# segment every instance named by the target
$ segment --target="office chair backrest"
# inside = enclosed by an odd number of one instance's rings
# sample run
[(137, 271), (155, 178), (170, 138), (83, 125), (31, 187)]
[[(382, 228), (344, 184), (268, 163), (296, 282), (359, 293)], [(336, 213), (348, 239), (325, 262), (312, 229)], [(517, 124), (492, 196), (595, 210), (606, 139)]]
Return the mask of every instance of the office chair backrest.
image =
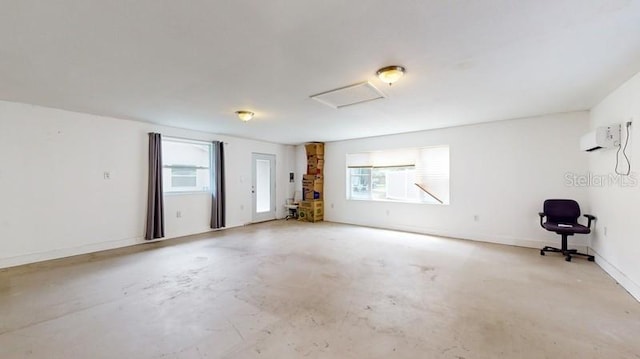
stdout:
[(301, 191), (296, 191), (295, 190), (293, 199), (294, 203), (299, 203), (302, 199), (302, 195)]
[(550, 199), (544, 201), (543, 210), (549, 222), (562, 223), (568, 223), (575, 224), (581, 213), (579, 205), (576, 201), (567, 199)]

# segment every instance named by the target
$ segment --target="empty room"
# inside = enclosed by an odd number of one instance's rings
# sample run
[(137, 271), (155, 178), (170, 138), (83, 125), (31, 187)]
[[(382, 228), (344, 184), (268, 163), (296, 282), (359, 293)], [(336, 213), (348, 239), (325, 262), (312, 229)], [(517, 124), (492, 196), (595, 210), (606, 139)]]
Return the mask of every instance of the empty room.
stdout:
[(640, 358), (640, 230), (634, 223), (640, 213), (639, 136), (634, 134), (640, 122), (640, 0), (316, 1), (126, 0), (0, 0), (0, 358), (125, 358), (174, 359), (203, 358), (431, 358), (454, 359), (499, 358)]

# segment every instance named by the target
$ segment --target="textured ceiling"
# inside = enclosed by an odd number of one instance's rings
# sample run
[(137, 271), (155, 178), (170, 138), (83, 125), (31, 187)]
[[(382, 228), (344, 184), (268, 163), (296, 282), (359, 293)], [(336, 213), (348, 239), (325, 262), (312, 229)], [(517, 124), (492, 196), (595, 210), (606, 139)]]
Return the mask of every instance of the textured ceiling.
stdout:
[[(413, 131), (559, 112), (589, 109), (640, 69), (640, 1), (607, 0), (467, 1), (398, 0), (322, 1), (284, 0), (265, 1), (73, 0), (44, 1), (26, 0), (0, 0), (0, 99), (21, 102), (218, 133), (292, 144), (313, 140), (327, 141)], [(369, 80), (388, 95), (385, 99), (335, 110), (309, 98), (313, 94)], [(376, 69), (393, 63), (407, 67), (407, 75), (390, 88), (375, 78)], [(249, 109), (256, 113), (255, 119), (245, 124), (235, 118), (234, 110)]]

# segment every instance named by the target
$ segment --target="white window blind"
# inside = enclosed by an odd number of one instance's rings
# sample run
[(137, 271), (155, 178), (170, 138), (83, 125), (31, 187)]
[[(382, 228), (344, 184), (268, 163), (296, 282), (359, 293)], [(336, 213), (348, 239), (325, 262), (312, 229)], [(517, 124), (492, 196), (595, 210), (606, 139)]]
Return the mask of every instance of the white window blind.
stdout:
[[(435, 146), (433, 147), (398, 149), (347, 154), (346, 163), (348, 168), (347, 175), (347, 198), (352, 199), (380, 199), (427, 203), (449, 203), (449, 146)], [(364, 169), (371, 169), (367, 173)], [(362, 178), (368, 174), (369, 178)], [(370, 181), (371, 185), (367, 185)]]
[(163, 137), (162, 144), (163, 166), (163, 186), (164, 192), (204, 192), (209, 191), (211, 184), (211, 144), (207, 142), (178, 139), (169, 137)]
[(448, 145), (447, 146), (431, 147), (420, 149), (416, 164), (416, 183), (428, 191), (433, 194), (443, 202), (449, 204), (449, 188), (450, 172), (449, 149)]
[(408, 149), (399, 149), (380, 151), (361, 153), (347, 154), (347, 167), (379, 167), (402, 166), (406, 166), (415, 165), (419, 154), (419, 149), (415, 148), (410, 148)]

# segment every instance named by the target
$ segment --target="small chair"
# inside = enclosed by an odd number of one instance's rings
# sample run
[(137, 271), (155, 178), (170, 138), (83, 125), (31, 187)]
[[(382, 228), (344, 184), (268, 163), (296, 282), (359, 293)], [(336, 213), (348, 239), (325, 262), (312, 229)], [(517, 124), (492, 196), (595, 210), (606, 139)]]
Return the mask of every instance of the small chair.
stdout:
[(285, 216), (285, 220), (287, 220), (292, 219), (290, 218), (297, 219), (298, 217), (298, 209), (299, 205), (297, 204), (285, 204), (284, 206), (285, 208), (288, 212), (286, 218)]
[(284, 206), (287, 211), (287, 216), (284, 218), (287, 220), (293, 218), (293, 219), (297, 219), (299, 214), (298, 210), (299, 208), (299, 203), (301, 199), (301, 192), (299, 191), (295, 191), (294, 194), (293, 198), (288, 199), (286, 204)]
[[(583, 215), (588, 219), (587, 227), (578, 223), (578, 219), (581, 213), (579, 205), (576, 201), (568, 199), (550, 199), (544, 201), (543, 212), (539, 212), (540, 220), (540, 224), (545, 230), (557, 233), (562, 236), (562, 248), (558, 248), (546, 246), (540, 251), (540, 255), (545, 255), (545, 252), (558, 252), (564, 255), (566, 261), (570, 262), (573, 255), (585, 256), (590, 261), (594, 261), (594, 256), (578, 252), (576, 249), (568, 249), (567, 242), (567, 237), (576, 234), (589, 234), (592, 220), (597, 220), (595, 216), (588, 214)], [(546, 222), (542, 222), (546, 216)]]

